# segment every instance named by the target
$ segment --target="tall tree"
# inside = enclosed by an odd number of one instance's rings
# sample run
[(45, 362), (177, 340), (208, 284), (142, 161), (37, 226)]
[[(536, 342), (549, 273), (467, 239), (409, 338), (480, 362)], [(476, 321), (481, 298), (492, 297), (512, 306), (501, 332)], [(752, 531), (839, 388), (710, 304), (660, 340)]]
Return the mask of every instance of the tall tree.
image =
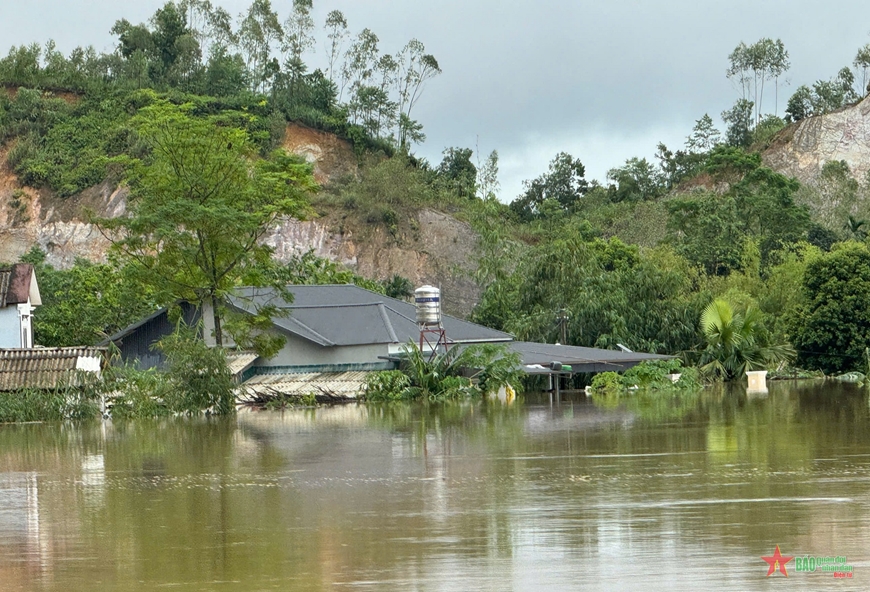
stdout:
[[(406, 115), (406, 120), (412, 122), (411, 111), (422, 93), (426, 82), (441, 73), (440, 66), (433, 55), (425, 53), (425, 47), (419, 40), (411, 39), (397, 56), (398, 74), (396, 78), (399, 113)], [(400, 125), (397, 131), (397, 142), (400, 147), (406, 147), (408, 143), (408, 131), (404, 126)]]
[(868, 72), (870, 72), (870, 44), (866, 44), (861, 48), (860, 48), (853, 62), (854, 67), (860, 71), (861, 75), (861, 79), (860, 96), (866, 96), (870, 91), (870, 80), (868, 80)]
[(328, 42), (326, 47), (328, 59), (328, 65), (327, 74), (330, 81), (336, 83), (336, 73), (335, 71), (339, 57), (343, 49), (344, 42), (349, 35), (347, 21), (342, 12), (337, 10), (332, 10), (327, 16), (325, 26), (327, 33)]
[(314, 47), (314, 38), (312, 33), (314, 28), (314, 21), (311, 15), (313, 7), (313, 0), (293, 0), (292, 10), (284, 24), (284, 30), (285, 36), (281, 47), (287, 54), (286, 62), (290, 65), (290, 70), (300, 71), (303, 63), (303, 54)]
[(378, 46), (379, 40), (375, 33), (366, 28), (356, 37), (346, 52), (341, 72), (342, 76), (339, 88), (339, 101), (344, 95), (344, 91), (347, 86), (352, 94), (360, 87), (366, 85), (373, 74), (379, 52)]
[(270, 261), (271, 249), (261, 243), (261, 239), (278, 217), (284, 215), (299, 215), (304, 212), (307, 194), (316, 188), (310, 166), (299, 158), (278, 151), (267, 160), (257, 159), (255, 149), (244, 130), (218, 125), (213, 121), (192, 116), (192, 105), (176, 106), (164, 101), (156, 101), (134, 118), (133, 124), (151, 153), (142, 159), (122, 158), (131, 192), (128, 214), (124, 217), (98, 221), (113, 241), (113, 249), (129, 262), (143, 284), (150, 287), (163, 304), (183, 300), (212, 306), (215, 339), (218, 346), (223, 344), (224, 298), (241, 283), (256, 286), (266, 285), (271, 275), (265, 271)]
[(241, 21), (236, 35), (250, 76), (251, 90), (256, 91), (261, 91), (267, 78), (267, 64), (269, 63), (273, 44), (277, 43), (283, 36), (283, 31), (276, 12), (272, 8), (270, 0), (253, 0), (246, 14), (240, 15)]

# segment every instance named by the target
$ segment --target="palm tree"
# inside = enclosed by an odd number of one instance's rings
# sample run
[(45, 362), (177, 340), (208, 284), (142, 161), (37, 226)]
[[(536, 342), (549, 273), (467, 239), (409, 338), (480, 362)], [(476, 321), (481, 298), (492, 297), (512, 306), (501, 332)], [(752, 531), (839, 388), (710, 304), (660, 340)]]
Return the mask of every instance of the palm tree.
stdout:
[(795, 353), (790, 345), (771, 345), (766, 342), (767, 335), (760, 323), (760, 312), (756, 309), (748, 308), (745, 314), (735, 313), (729, 303), (721, 299), (716, 299), (707, 306), (701, 315), (701, 327), (708, 345), (701, 355), (701, 371), (707, 375), (726, 380), (731, 380), (741, 376), (748, 370), (760, 369), (793, 358)]
[(866, 225), (866, 221), (857, 219), (851, 215), (849, 215), (843, 229), (850, 233), (855, 240), (862, 241), (867, 238), (868, 234), (864, 226)]

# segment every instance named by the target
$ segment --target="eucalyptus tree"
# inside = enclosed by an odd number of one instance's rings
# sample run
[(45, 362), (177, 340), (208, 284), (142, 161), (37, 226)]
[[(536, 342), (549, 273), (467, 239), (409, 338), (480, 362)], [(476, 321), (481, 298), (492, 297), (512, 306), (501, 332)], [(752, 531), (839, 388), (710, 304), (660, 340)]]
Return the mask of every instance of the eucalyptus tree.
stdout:
[(360, 87), (366, 85), (374, 72), (379, 53), (378, 43), (379, 39), (376, 34), (366, 27), (353, 41), (345, 53), (341, 73), (341, 83), (339, 87), (339, 102), (343, 98), (345, 89), (348, 88), (352, 94)]
[(345, 41), (349, 35), (347, 20), (341, 11), (333, 10), (327, 16), (325, 26), (328, 41), (326, 47), (328, 62), (327, 74), (330, 81), (336, 83), (336, 68), (338, 60), (342, 52)]
[(313, 35), (314, 21), (311, 12), (313, 8), (313, 0), (293, 0), (292, 9), (284, 24), (284, 37), (281, 48), (288, 54), (285, 62), (289, 65), (291, 70), (298, 73), (305, 70), (302, 67), (303, 61), (302, 57), (304, 53), (314, 47), (314, 39)]
[(868, 72), (870, 72), (870, 44), (866, 44), (861, 48), (860, 48), (853, 62), (854, 67), (860, 71), (861, 75), (861, 81), (860, 94), (862, 97), (868, 95), (870, 84), (868, 81)]
[(401, 147), (406, 147), (408, 143), (408, 125), (412, 122), (411, 111), (421, 95), (426, 82), (441, 73), (440, 66), (433, 55), (425, 53), (425, 48), (422, 42), (412, 38), (397, 55), (398, 69), (398, 75), (396, 79), (399, 113), (405, 115), (404, 119), (400, 117), (400, 124), (397, 131), (397, 144)]
[(752, 100), (755, 107), (754, 120), (759, 122), (762, 112), (765, 81), (773, 79), (776, 83), (778, 103), (778, 85), (779, 79), (790, 67), (789, 56), (781, 39), (773, 40), (766, 37), (751, 45), (741, 42), (729, 56), (730, 65), (726, 71), (727, 78), (735, 78), (741, 88), (741, 98), (745, 101)]
[(273, 45), (281, 40), (283, 33), (283, 29), (276, 13), (272, 8), (270, 0), (254, 0), (246, 12), (240, 15), (241, 20), (236, 35), (250, 78), (251, 90), (257, 92), (262, 90), (267, 76), (267, 65), (270, 60)]

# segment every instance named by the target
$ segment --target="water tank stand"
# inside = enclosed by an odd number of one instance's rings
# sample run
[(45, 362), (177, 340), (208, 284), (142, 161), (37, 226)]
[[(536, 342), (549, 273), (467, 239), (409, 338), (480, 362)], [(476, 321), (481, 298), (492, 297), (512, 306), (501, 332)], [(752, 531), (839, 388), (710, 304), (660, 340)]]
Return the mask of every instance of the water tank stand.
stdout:
[(440, 326), (420, 326), (419, 348), (422, 355), (424, 352), (424, 344), (430, 348), (429, 362), (433, 360), (442, 346), (443, 346), (445, 353), (449, 346), (444, 328)]

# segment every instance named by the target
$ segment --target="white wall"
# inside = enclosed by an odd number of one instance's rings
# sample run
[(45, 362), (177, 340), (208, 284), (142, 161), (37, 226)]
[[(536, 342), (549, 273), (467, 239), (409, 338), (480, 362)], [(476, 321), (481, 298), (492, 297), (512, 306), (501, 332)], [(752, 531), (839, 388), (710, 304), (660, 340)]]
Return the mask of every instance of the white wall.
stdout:
[(0, 308), (0, 348), (21, 348), (21, 336), (19, 312), (16, 305)]

